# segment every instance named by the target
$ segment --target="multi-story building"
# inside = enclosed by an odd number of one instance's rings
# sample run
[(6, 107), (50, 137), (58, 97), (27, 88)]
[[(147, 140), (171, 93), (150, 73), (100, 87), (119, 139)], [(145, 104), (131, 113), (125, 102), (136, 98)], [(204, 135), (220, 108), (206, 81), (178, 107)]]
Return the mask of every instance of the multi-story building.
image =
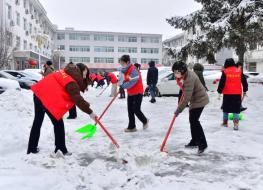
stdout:
[(6, 31), (5, 35), (9, 36), (9, 42), (12, 48), (12, 56), (13, 58), (11, 66), (12, 69), (22, 69), (27, 68), (31, 66), (30, 64), (37, 64), (38, 67), (47, 60), (51, 58), (52, 52), (54, 48), (54, 42), (56, 27), (52, 24), (48, 18), (45, 10), (41, 4), (38, 0), (0, 0), (0, 16), (1, 20), (0, 22), (2, 30)]
[[(124, 54), (129, 54), (133, 63), (137, 63), (141, 64), (143, 68), (148, 66), (148, 62), (152, 60), (157, 64), (162, 64), (162, 35), (158, 34), (151, 34), (129, 33), (106, 32), (86, 31), (77, 31), (72, 28), (67, 28), (64, 30), (57, 30), (56, 35), (56, 47), (61, 53), (62, 58), (61, 62), (67, 63), (72, 61), (73, 62), (82, 62), (86, 64), (91, 68), (98, 69), (102, 68), (115, 69), (119, 67), (119, 58)], [(63, 67), (63, 64), (60, 66)]]
[[(163, 64), (166, 65), (171, 65), (171, 64), (174, 60), (168, 55), (167, 48), (172, 48), (172, 49), (180, 51), (182, 47), (183, 47), (189, 42), (187, 41), (193, 38), (193, 34), (192, 36), (191, 32), (184, 32), (164, 41), (163, 44), (164, 48), (163, 57)], [(224, 48), (222, 50), (215, 54), (216, 64), (217, 65), (223, 65), (225, 61), (226, 58), (232, 58), (232, 56), (235, 60), (237, 57), (232, 49)], [(205, 58), (201, 59), (198, 59), (197, 57), (189, 55), (187, 59), (187, 63), (190, 64), (197, 63), (208, 64), (207, 60)]]
[(246, 68), (248, 71), (254, 72), (258, 72), (263, 73), (263, 47), (258, 45), (257, 49), (250, 51), (249, 51), (245, 54), (245, 58)]

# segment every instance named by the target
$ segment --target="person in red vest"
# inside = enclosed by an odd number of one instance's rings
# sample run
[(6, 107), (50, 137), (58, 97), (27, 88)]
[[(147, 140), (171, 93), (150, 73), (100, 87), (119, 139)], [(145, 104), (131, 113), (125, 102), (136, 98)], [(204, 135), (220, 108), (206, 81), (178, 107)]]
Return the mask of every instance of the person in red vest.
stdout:
[(137, 131), (135, 123), (135, 114), (139, 120), (143, 123), (143, 129), (149, 128), (148, 127), (148, 125), (149, 121), (142, 112), (141, 109), (141, 105), (143, 97), (144, 90), (143, 88), (143, 84), (141, 75), (137, 68), (130, 62), (130, 56), (128, 55), (123, 55), (120, 59), (120, 63), (122, 67), (121, 71), (124, 75), (124, 80), (123, 84), (120, 85), (121, 88), (126, 89), (127, 89), (128, 96), (127, 100), (129, 121), (128, 128), (124, 130), (126, 131), (124, 132), (135, 132)]
[(239, 121), (238, 116), (240, 112), (242, 95), (242, 90), (243, 92), (243, 96), (245, 96), (247, 91), (248, 91), (248, 85), (246, 79), (244, 75), (242, 75), (242, 70), (239, 68), (237, 68), (235, 63), (233, 59), (229, 58), (230, 59), (226, 59), (224, 66), (224, 70), (222, 71), (222, 75), (219, 83), (218, 90), (217, 90), (219, 94), (223, 94), (223, 106), (222, 104), (223, 112), (223, 122), (222, 126), (227, 127), (228, 127), (228, 113), (233, 113), (234, 117), (233, 121), (234, 123), (234, 130), (238, 130)]
[(96, 88), (100, 87), (103, 88), (104, 84), (105, 86), (104, 77), (98, 73), (96, 74), (97, 84)]
[(108, 72), (109, 73), (105, 72), (104, 71), (104, 76), (107, 81), (107, 84), (109, 87), (110, 83), (112, 84), (110, 97), (114, 97), (117, 93), (117, 86), (118, 80), (114, 73)]
[(94, 86), (94, 82), (98, 79), (97, 78), (95, 73), (91, 73), (90, 76), (90, 78), (92, 82), (91, 86), (93, 87)]
[(89, 103), (85, 101), (83, 97), (80, 95), (80, 91), (84, 92), (84, 91), (90, 83), (88, 67), (81, 63), (79, 63), (76, 65), (70, 64), (66, 66), (66, 68), (58, 71), (49, 75), (30, 88), (34, 94), (34, 98), (35, 115), (32, 128), (30, 134), (28, 147), (27, 154), (31, 153), (35, 154), (39, 152), (38, 145), (40, 135), (40, 131), (45, 114), (46, 112), (49, 117), (54, 127), (55, 139), (55, 154), (59, 150), (65, 155), (72, 155), (68, 151), (66, 147), (65, 140), (65, 133), (64, 128), (63, 115), (68, 111), (76, 104), (79, 108), (79, 109), (88, 114), (93, 121), (97, 117), (91, 109)]

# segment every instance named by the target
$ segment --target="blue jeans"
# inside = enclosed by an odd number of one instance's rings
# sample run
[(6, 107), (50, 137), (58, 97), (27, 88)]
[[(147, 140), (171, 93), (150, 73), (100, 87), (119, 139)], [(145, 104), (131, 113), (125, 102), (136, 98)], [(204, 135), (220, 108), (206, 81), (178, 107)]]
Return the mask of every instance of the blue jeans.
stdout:
[(153, 100), (154, 98), (155, 100), (156, 89), (156, 85), (154, 84), (150, 84), (149, 87), (150, 94)]
[[(238, 120), (239, 119), (238, 114), (239, 113), (233, 113), (233, 120)], [(224, 112), (223, 113), (223, 118), (224, 120), (228, 120), (228, 113)]]

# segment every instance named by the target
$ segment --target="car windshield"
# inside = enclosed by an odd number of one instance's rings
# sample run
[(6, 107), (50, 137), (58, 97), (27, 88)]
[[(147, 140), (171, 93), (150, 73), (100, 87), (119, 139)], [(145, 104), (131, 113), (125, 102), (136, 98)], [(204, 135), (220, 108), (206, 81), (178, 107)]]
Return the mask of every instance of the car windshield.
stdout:
[(18, 76), (24, 77), (26, 76), (22, 74), (22, 73), (10, 71), (4, 71), (7, 73), (15, 77), (20, 77)]

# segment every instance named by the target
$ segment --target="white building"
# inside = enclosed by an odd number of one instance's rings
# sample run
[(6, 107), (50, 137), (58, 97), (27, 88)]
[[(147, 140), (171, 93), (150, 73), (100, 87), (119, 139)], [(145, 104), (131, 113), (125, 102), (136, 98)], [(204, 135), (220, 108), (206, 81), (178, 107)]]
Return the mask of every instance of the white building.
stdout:
[(34, 63), (39, 63), (38, 67), (42, 64), (47, 60), (51, 58), (52, 51), (54, 48), (54, 40), (56, 28), (50, 21), (45, 10), (41, 4), (38, 0), (0, 0), (0, 12), (1, 24), (0, 26), (8, 30), (7, 35), (11, 36), (10, 37), (10, 43), (13, 48), (13, 59), (11, 67), (13, 69), (22, 69), (30, 67), (31, 60), (35, 60)]
[(67, 63), (71, 61), (76, 63), (81, 62), (87, 64), (91, 68), (97, 69), (104, 68), (115, 69), (119, 67), (119, 59), (122, 55), (126, 54), (130, 55), (132, 62), (142, 64), (142, 67), (147, 67), (149, 61), (153, 60), (158, 64), (162, 64), (162, 35), (158, 34), (125, 33), (107, 32), (85, 31), (77, 31), (72, 28), (67, 28), (64, 30), (58, 30), (56, 34), (56, 47), (60, 50), (62, 57), (61, 62)]
[[(184, 32), (164, 41), (163, 44), (163, 46), (167, 47), (171, 47), (179, 51), (181, 50), (181, 48), (185, 46), (188, 42), (188, 40), (192, 39), (193, 37), (192, 33)], [(229, 58), (233, 58), (236, 59), (237, 57), (232, 49), (224, 48), (222, 50), (215, 54), (216, 64), (217, 65), (224, 65), (225, 59)], [(194, 56), (190, 56), (190, 54), (187, 59), (187, 63), (189, 64), (197, 63), (208, 64), (206, 58), (199, 59)], [(164, 47), (163, 58), (163, 64), (166, 65), (172, 65), (170, 64), (174, 61), (168, 54)]]
[(258, 72), (263, 73), (263, 48), (262, 46), (258, 46), (256, 50), (250, 51), (248, 51), (245, 55), (245, 57), (246, 69), (251, 72)]

